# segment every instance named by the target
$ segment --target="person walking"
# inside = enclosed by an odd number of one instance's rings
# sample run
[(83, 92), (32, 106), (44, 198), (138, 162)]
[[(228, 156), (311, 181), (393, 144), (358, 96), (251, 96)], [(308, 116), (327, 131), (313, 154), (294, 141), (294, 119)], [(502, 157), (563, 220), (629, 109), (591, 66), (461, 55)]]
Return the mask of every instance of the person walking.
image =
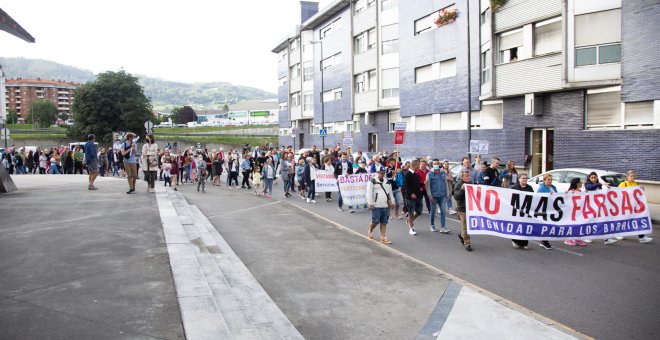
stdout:
[(426, 192), (430, 194), (431, 205), (430, 224), (430, 231), (435, 232), (439, 230), (435, 226), (435, 217), (437, 209), (440, 208), (440, 221), (441, 227), (439, 231), (444, 234), (449, 233), (449, 231), (446, 227), (446, 215), (447, 193), (448, 189), (447, 184), (447, 174), (444, 169), (441, 168), (439, 164), (434, 164), (431, 172), (428, 173), (426, 181)]
[(263, 192), (264, 196), (268, 197), (272, 197), (273, 183), (276, 177), (276, 171), (271, 158), (268, 158), (261, 171), (264, 182), (264, 187)]
[(99, 152), (98, 159), (99, 171), (99, 175), (104, 178), (108, 169), (108, 159), (106, 153), (105, 148), (101, 148)]
[(305, 160), (299, 158), (298, 163), (298, 164), (295, 169), (295, 179), (298, 184), (298, 189), (299, 197), (304, 200), (305, 198), (305, 183), (304, 178)]
[(502, 188), (510, 188), (517, 184), (519, 175), (515, 167), (515, 164), (513, 160), (509, 160), (506, 165), (506, 168), (502, 172), (501, 176)]
[(441, 170), (445, 173), (446, 181), (447, 181), (446, 185), (447, 191), (446, 200), (446, 204), (450, 215), (455, 215), (456, 211), (453, 207), (453, 197), (454, 179), (451, 172), (449, 168), (449, 163), (447, 159), (444, 159), (441, 164)]
[[(324, 160), (324, 164), (323, 164), (321, 169), (323, 170), (330, 171), (334, 176), (335, 168), (332, 164), (332, 157), (330, 156), (326, 156)], [(332, 200), (331, 191), (326, 191), (325, 194), (326, 202), (328, 202)]]
[(129, 187), (127, 194), (132, 194), (135, 190), (135, 186), (137, 178), (137, 165), (138, 161), (137, 156), (137, 146), (134, 140), (136, 136), (133, 132), (126, 133), (126, 141), (122, 144), (121, 155), (123, 156), (123, 160), (124, 168)]
[(293, 171), (293, 164), (289, 158), (288, 154), (285, 154), (279, 164), (277, 173), (279, 173), (282, 179), (283, 183), (284, 194), (287, 198), (291, 196), (290, 192), (290, 187), (291, 175)]
[[(528, 175), (525, 173), (521, 173), (519, 176), (519, 181), (510, 189), (521, 191), (533, 193), (534, 191), (532, 187), (528, 185)], [(529, 240), (524, 240), (512, 239), (512, 244), (515, 249), (529, 249), (528, 246)]]
[[(569, 188), (567, 192), (570, 193), (575, 194), (579, 194), (582, 187), (582, 183), (579, 177), (574, 177), (576, 178), (572, 178), (570, 184)], [(571, 240), (566, 240), (565, 239), (564, 244), (571, 246), (575, 246), (577, 245), (581, 246), (585, 246), (588, 244), (582, 240), (576, 239), (569, 239)]]
[(145, 177), (145, 179), (148, 185), (147, 191), (151, 193), (155, 192), (155, 183), (159, 166), (158, 157), (158, 147), (155, 141), (153, 134), (148, 134), (145, 139), (145, 143), (142, 148), (142, 167)]
[[(340, 157), (334, 168), (334, 176), (337, 180), (339, 182), (339, 178), (341, 176), (345, 176), (353, 174), (353, 166), (346, 153), (342, 153)], [(338, 191), (338, 211), (343, 211), (343, 199), (341, 194), (341, 190), (339, 188)], [(353, 213), (354, 211), (352, 207), (348, 205), (349, 213)], [(340, 187), (338, 182), (338, 188)]]
[[(551, 184), (553, 180), (552, 175), (548, 173), (547, 173), (543, 175), (543, 181), (539, 186), (537, 190), (538, 193), (545, 193), (556, 194), (557, 190), (555, 186)], [(541, 240), (540, 246), (547, 250), (551, 250), (553, 249), (549, 242), (546, 240), (542, 241)]]
[(248, 154), (243, 160), (240, 167), (242, 172), (243, 176), (241, 187), (241, 189), (251, 189), (250, 183), (249, 181), (252, 170), (251, 155)]
[(79, 173), (79, 174), (83, 174), (83, 172), (82, 167), (84, 154), (82, 150), (81, 152), (80, 146), (76, 146), (74, 150), (73, 156), (74, 160), (74, 174)]
[(418, 235), (414, 228), (414, 220), (423, 213), (423, 200), (421, 190), (421, 181), (418, 172), (420, 165), (420, 161), (416, 159), (412, 161), (410, 169), (404, 174), (404, 197), (406, 201), (406, 206), (408, 213), (408, 217), (407, 221), (410, 235)]
[[(620, 188), (633, 187), (639, 186), (639, 185), (636, 181), (636, 171), (630, 169), (627, 173), (626, 181), (621, 182), (618, 187)], [(648, 243), (650, 242), (654, 239), (645, 235), (638, 235), (640, 244), (641, 243)], [(623, 237), (618, 238), (616, 239), (623, 239)]]
[(459, 217), (461, 228), (461, 232), (457, 235), (466, 251), (471, 252), (472, 250), (470, 239), (470, 237), (467, 231), (466, 208), (466, 204), (465, 185), (470, 183), (470, 172), (466, 170), (462, 170), (460, 177), (454, 188), (454, 198), (457, 204), (457, 212)]
[(307, 164), (304, 169), (304, 174), (303, 174), (305, 185), (308, 189), (307, 199), (307, 203), (316, 203), (315, 198), (315, 186), (316, 170), (318, 169), (316, 163), (315, 158), (311, 157), (307, 157)]
[(88, 135), (88, 140), (84, 146), (84, 156), (86, 167), (89, 173), (89, 179), (88, 190), (96, 190), (98, 189), (94, 186), (94, 182), (99, 174), (99, 164), (97, 151), (95, 141), (95, 135), (93, 134)]
[[(587, 177), (584, 187), (586, 192), (593, 191), (602, 190), (603, 186), (600, 182), (598, 178), (598, 176), (596, 172), (591, 172)], [(610, 245), (615, 243), (619, 240), (615, 238), (608, 238), (604, 240), (604, 244), (606, 245)], [(609, 189), (609, 183), (606, 183), (606, 185)]]
[(379, 242), (385, 244), (389, 244), (393, 243), (386, 237), (386, 230), (389, 218), (389, 214), (390, 208), (394, 207), (394, 203), (392, 197), (392, 192), (391, 185), (385, 180), (386, 168), (382, 166), (377, 173), (367, 184), (367, 190), (366, 197), (369, 208), (372, 212), (371, 223), (367, 235), (369, 239), (374, 239), (373, 232), (376, 226), (380, 225), (380, 237)]
[(228, 181), (228, 185), (231, 189), (233, 183), (235, 183), (237, 190), (238, 188), (238, 173), (239, 169), (238, 160), (234, 158), (232, 154), (230, 153), (227, 158), (227, 163)]

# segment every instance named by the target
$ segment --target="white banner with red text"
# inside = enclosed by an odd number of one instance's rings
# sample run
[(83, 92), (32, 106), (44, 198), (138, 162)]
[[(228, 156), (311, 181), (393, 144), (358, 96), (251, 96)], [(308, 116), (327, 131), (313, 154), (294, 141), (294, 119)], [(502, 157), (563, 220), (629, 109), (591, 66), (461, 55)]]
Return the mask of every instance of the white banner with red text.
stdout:
[(650, 234), (652, 230), (649, 207), (642, 187), (614, 188), (598, 191), (574, 193), (534, 193), (496, 187), (475, 185), (465, 185), (467, 230), (470, 235), (489, 235), (524, 240), (604, 239), (619, 236)]
[(334, 176), (334, 172), (327, 170), (317, 170), (315, 180), (315, 192), (337, 192), (338, 190), (337, 184), (337, 180)]
[(367, 184), (371, 178), (371, 174), (351, 174), (353, 175), (339, 176), (338, 180), (342, 198), (344, 205), (353, 206), (362, 206), (367, 204), (366, 194), (367, 188)]

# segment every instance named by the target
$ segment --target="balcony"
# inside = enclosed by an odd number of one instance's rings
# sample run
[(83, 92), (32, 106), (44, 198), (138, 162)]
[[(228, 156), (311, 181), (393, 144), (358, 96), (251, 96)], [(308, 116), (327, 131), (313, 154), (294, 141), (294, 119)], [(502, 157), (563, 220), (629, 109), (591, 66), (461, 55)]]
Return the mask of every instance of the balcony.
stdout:
[(557, 90), (562, 88), (562, 53), (556, 53), (497, 65), (494, 68), (494, 76), (495, 80), (494, 93), (495, 97), (502, 97)]

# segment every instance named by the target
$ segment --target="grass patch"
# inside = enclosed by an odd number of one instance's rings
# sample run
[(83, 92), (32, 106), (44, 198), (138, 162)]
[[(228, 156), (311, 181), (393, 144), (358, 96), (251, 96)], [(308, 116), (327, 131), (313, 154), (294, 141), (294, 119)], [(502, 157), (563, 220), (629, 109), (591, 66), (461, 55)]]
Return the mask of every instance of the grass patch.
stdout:
[(66, 133), (67, 129), (64, 127), (60, 127), (38, 128), (34, 128), (32, 124), (7, 124), (6, 127), (7, 128), (11, 131), (26, 131), (28, 130), (41, 132), (48, 133)]
[(10, 139), (63, 139), (67, 138), (66, 134), (61, 133), (61, 134), (56, 133), (48, 134), (44, 133), (40, 134), (13, 134), (13, 133), (9, 135)]
[(268, 137), (256, 137), (234, 136), (187, 136), (165, 135), (160, 135), (157, 141), (167, 140), (172, 141), (183, 140), (198, 143), (216, 143), (234, 146), (241, 146), (245, 144), (256, 145), (265, 145), (270, 143), (277, 144), (278, 140), (278, 136)]
[(255, 129), (260, 128), (271, 128), (276, 126), (270, 125), (252, 125), (248, 126), (234, 126), (212, 127), (199, 127), (191, 128), (187, 127), (183, 128), (154, 128), (154, 135), (173, 135), (185, 133), (199, 133), (212, 132), (232, 130)]

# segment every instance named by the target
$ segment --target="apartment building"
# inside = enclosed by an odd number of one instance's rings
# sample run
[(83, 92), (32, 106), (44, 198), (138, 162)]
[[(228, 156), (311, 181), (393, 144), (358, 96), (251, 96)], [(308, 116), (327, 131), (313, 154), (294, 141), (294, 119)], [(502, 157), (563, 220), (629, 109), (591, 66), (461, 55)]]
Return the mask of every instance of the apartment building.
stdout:
[[(660, 28), (660, 5), (657, 1), (521, 0), (494, 1), (500, 7), (493, 9), (489, 0), (473, 1), (461, 1), (427, 0), (404, 1), (390, 0), (338, 1), (302, 20), (295, 32), (281, 41), (273, 51), (279, 55), (280, 143), (300, 147), (323, 144), (318, 132), (322, 123), (329, 132), (324, 144), (331, 147), (349, 133), (353, 136), (354, 150), (375, 151), (393, 151), (393, 124), (401, 120), (407, 123), (406, 142), (400, 149), (403, 155), (425, 155), (457, 161), (468, 152), (468, 115), (470, 122), (471, 139), (489, 141), (489, 157), (512, 160), (536, 174), (556, 168), (589, 167), (621, 171), (636, 169), (641, 178), (660, 181), (660, 112), (660, 75), (653, 57), (660, 52), (660, 41), (653, 36)], [(457, 13), (454, 19), (436, 23), (440, 13)], [(301, 2), (302, 13), (308, 13), (315, 3)]]
[(14, 109), (17, 113), (19, 118), (19, 122), (25, 122), (32, 101), (39, 99), (47, 99), (57, 106), (59, 113), (64, 113), (71, 116), (71, 106), (73, 99), (73, 91), (81, 85), (60, 80), (28, 79), (17, 78), (15, 79), (7, 79), (5, 82), (5, 94), (6, 112)]

